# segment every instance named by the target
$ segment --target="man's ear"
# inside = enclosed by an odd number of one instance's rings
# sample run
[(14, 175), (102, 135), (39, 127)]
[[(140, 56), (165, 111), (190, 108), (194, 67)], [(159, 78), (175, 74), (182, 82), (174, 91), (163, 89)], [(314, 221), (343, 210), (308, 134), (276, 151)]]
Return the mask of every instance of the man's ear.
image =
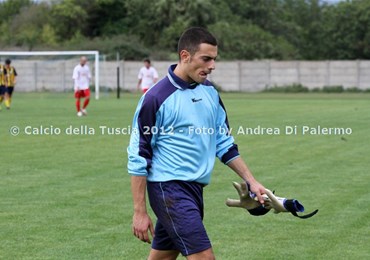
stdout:
[(191, 57), (190, 53), (186, 50), (181, 50), (180, 53), (180, 61), (184, 63), (189, 63), (191, 58)]

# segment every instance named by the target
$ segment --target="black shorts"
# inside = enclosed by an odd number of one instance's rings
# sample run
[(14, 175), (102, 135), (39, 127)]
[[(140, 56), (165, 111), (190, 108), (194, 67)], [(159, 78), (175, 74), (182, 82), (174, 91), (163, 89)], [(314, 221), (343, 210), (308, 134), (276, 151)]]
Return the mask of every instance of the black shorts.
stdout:
[(11, 96), (14, 90), (14, 87), (7, 87), (6, 90), (6, 94), (7, 92), (9, 96)]
[(166, 182), (148, 182), (147, 186), (148, 190), (148, 195), (151, 207), (158, 218), (155, 229), (155, 236), (152, 244), (152, 248), (158, 250), (176, 250), (185, 256), (200, 252), (205, 250), (211, 248), (211, 244), (202, 221), (203, 219), (203, 185), (195, 182), (175, 181), (168, 181)]
[(4, 95), (6, 92), (6, 87), (3, 85), (1, 85), (0, 88), (0, 96)]

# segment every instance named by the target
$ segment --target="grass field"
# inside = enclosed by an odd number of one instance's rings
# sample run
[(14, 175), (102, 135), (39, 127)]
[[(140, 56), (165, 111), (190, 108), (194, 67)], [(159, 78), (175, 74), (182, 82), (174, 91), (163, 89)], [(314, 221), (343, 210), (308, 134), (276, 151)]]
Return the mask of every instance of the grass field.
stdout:
[[(205, 190), (205, 222), (217, 259), (370, 259), (370, 174), (370, 94), (226, 94), (221, 94), (228, 111), (230, 123), (241, 153), (258, 179), (267, 187), (276, 190), (277, 195), (299, 199), (309, 212), (318, 208), (319, 212), (315, 217), (305, 220), (295, 218), (289, 214), (269, 214), (263, 217), (252, 217), (244, 210), (225, 207), (224, 202), (227, 197), (236, 198), (236, 193), (230, 182), (238, 180), (237, 176), (219, 162), (215, 166), (211, 184)], [(132, 206), (128, 175), (126, 170), (128, 135), (102, 133), (102, 127), (122, 128), (130, 125), (139, 95), (126, 94), (119, 100), (107, 95), (98, 101), (92, 100), (87, 117), (77, 118), (71, 94), (32, 93), (28, 94), (15, 93), (12, 110), (0, 112), (0, 153), (2, 165), (0, 172), (0, 259), (145, 259), (150, 246), (139, 241), (131, 233)], [(302, 126), (351, 128), (352, 133), (348, 135), (314, 135), (301, 133)], [(281, 134), (236, 134), (239, 127), (268, 127), (279, 128)], [(61, 134), (47, 135), (36, 135), (41, 126), (60, 130)], [(81, 125), (83, 131), (90, 130), (90, 135), (65, 134), (66, 129), (75, 128), (81, 131)], [(285, 127), (297, 125), (298, 135), (285, 135)], [(13, 125), (20, 128), (19, 136), (12, 136), (9, 131)]]

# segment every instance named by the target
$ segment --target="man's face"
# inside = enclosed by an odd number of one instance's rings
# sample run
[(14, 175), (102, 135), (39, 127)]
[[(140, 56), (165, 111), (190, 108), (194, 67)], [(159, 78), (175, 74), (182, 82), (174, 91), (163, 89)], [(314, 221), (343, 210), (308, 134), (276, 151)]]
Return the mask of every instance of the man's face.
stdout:
[(144, 64), (144, 65), (148, 70), (150, 67), (150, 63), (145, 61)]
[(87, 60), (87, 58), (86, 57), (82, 57), (80, 60), (81, 67), (82, 66), (84, 66), (86, 64)]
[(195, 53), (184, 60), (185, 67), (188, 78), (189, 76), (189, 81), (194, 81), (198, 83), (203, 83), (206, 79), (208, 74), (210, 74), (215, 68), (215, 62), (218, 52), (217, 47), (209, 44), (203, 43), (199, 45), (199, 50)]

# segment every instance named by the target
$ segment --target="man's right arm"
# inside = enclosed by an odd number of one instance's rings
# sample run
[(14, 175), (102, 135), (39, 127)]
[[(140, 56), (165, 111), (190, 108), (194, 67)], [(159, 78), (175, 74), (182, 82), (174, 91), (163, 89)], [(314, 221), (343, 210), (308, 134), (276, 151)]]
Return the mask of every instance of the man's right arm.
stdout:
[(146, 133), (146, 128), (152, 129), (156, 122), (157, 107), (158, 103), (154, 97), (150, 96), (142, 96), (137, 107), (132, 124), (133, 128), (130, 138), (130, 143), (127, 149), (128, 155), (128, 165), (127, 163), (128, 172), (131, 176), (131, 185), (134, 207), (133, 221), (132, 230), (134, 235), (142, 241), (150, 243), (148, 231), (153, 235), (154, 235), (153, 225), (146, 208), (146, 192), (148, 171), (151, 167), (152, 153), (153, 153), (152, 144), (156, 137), (151, 133)]
[(156, 83), (157, 82), (159, 77), (158, 74), (158, 73), (154, 67), (153, 70), (154, 68), (153, 75), (153, 82)]
[(131, 176), (131, 187), (133, 199), (134, 211), (132, 229), (133, 234), (139, 239), (144, 242), (151, 243), (150, 238), (148, 234), (148, 229), (152, 236), (154, 236), (154, 230), (152, 222), (147, 212), (146, 203), (146, 186), (147, 182), (145, 176)]

